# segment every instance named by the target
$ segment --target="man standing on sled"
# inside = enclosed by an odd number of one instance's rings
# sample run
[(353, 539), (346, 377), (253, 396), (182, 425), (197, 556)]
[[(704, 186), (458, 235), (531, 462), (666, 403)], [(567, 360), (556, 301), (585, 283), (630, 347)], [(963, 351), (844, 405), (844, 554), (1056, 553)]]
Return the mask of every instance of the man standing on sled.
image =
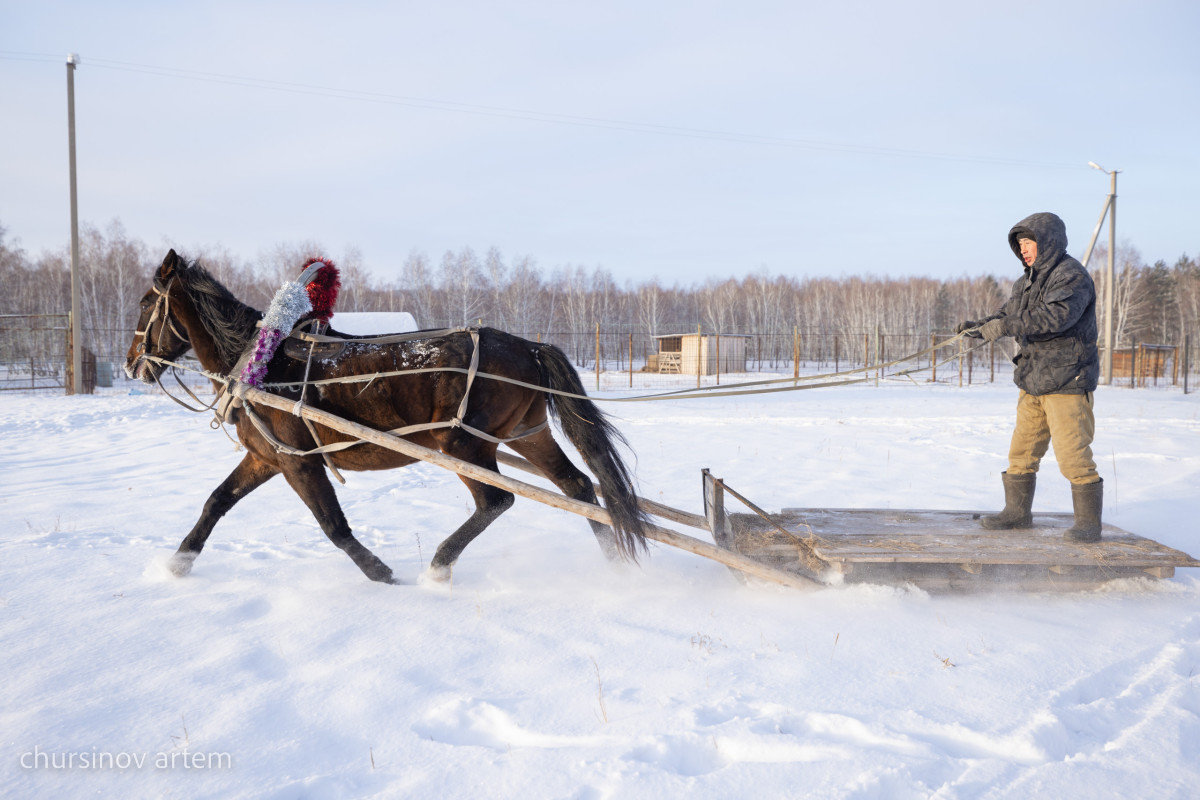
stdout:
[(1014, 283), (1010, 299), (994, 314), (983, 319), (963, 321), (955, 330), (992, 342), (1004, 336), (1014, 336), (1019, 348), (1014, 360), (1014, 381), (1020, 390), (1007, 472), (1002, 473), (1006, 507), (998, 514), (981, 517), (981, 526), (994, 530), (1032, 527), (1031, 510), (1039, 464), (1052, 441), (1060, 471), (1071, 482), (1075, 525), (1065, 533), (1068, 540), (1091, 543), (1100, 540), (1103, 482), (1097, 472), (1091, 449), (1095, 428), (1093, 401), (1099, 375), (1094, 283), (1086, 269), (1066, 252), (1067, 239), (1064, 221), (1052, 213), (1035, 213), (1015, 225), (1008, 233), (1009, 246), (1024, 265), (1024, 275)]

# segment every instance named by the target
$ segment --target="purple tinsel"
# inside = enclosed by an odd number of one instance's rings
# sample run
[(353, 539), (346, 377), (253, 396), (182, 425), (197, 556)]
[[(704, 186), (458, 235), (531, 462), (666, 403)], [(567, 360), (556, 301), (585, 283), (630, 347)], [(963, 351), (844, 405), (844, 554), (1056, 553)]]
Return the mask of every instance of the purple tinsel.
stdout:
[(267, 370), (268, 364), (284, 337), (284, 333), (279, 329), (264, 328), (260, 332), (252, 358), (244, 367), (241, 377), (242, 382), (260, 389)]

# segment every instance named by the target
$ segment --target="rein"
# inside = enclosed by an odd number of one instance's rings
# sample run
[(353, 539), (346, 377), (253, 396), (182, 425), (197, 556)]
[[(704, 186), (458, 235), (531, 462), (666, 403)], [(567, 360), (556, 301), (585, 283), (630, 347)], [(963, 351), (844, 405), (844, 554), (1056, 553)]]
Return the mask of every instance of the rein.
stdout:
[(221, 393), (217, 393), (212, 403), (206, 405), (181, 379), (179, 375), (180, 370), (190, 369), (156, 357), (145, 356), (146, 359), (165, 364), (171, 364), (172, 374), (180, 388), (201, 406), (193, 407), (171, 394), (163, 385), (158, 374), (153, 375), (155, 382), (165, 395), (186, 409), (196, 413), (202, 413), (213, 410), (221, 398)]
[[(570, 398), (591, 400), (595, 402), (649, 402), (661, 400), (749, 395), (832, 387), (865, 382), (868, 378), (862, 377), (851, 380), (834, 380), (890, 367), (907, 362), (953, 344), (967, 336), (962, 333), (919, 351), (907, 354), (891, 361), (872, 364), (850, 370), (806, 376), (770, 379), (704, 387), (699, 387), (626, 397), (599, 397), (571, 393), (525, 382), (516, 379), (484, 372), (475, 372), (476, 376)], [(263, 388), (294, 388), (309, 384), (317, 386), (341, 383), (370, 383), (378, 379), (425, 373), (448, 372), (471, 375), (471, 370), (459, 367), (431, 367), (381, 372), (305, 382), (278, 382), (264, 384)], [(376, 339), (343, 339), (303, 333), (296, 338), (308, 341), (330, 342), (386, 343), (429, 337), (462, 330), (475, 330), (460, 328), (414, 334), (402, 334)], [(981, 343), (958, 354), (954, 354), (937, 363), (939, 367), (986, 345)], [(933, 367), (929, 367), (920, 367), (894, 373), (887, 378), (907, 377)], [(796, 385), (798, 381), (809, 382), (818, 380), (827, 382)], [(750, 387), (776, 386), (772, 388), (746, 390)]]
[[(934, 352), (963, 339), (967, 334), (961, 333), (922, 350), (907, 354), (891, 361), (872, 364), (850, 370), (799, 377), (789, 377), (685, 389), (624, 397), (601, 397), (571, 393), (477, 370), (477, 356), (473, 358), (473, 369), (458, 367), (435, 367), (390, 371), (327, 379), (265, 383), (263, 389), (289, 389), (345, 383), (372, 383), (376, 380), (407, 375), (448, 372), (503, 382), (559, 396), (601, 402), (650, 402), (662, 400), (736, 396), (824, 388), (856, 384), (869, 380), (865, 377), (848, 380), (834, 380), (895, 366)], [(367, 339), (330, 337), (296, 330), (291, 337), (311, 342), (382, 344), (420, 339), (462, 331), (472, 332), (477, 345), (477, 333), (472, 328), (458, 328), (407, 334), (399, 334)], [(193, 369), (171, 361), (147, 355), (146, 360), (181, 369), (196, 372), (216, 381), (231, 385), (233, 381), (230, 377)], [(982, 347), (985, 342), (936, 362), (940, 367)], [(929, 367), (921, 367), (890, 374), (886, 378), (907, 377), (933, 367)]]
[[(850, 385), (869, 380), (863, 373), (882, 370), (924, 356), (963, 339), (965, 332), (919, 351), (891, 361), (833, 373), (728, 384), (724, 387), (701, 387), (620, 398), (599, 398), (564, 391), (479, 371), (479, 328), (469, 327), (361, 338), (342, 338), (323, 335), (323, 327), (308, 320), (294, 327), (287, 337), (309, 343), (303, 381), (264, 383), (262, 389), (299, 389), (299, 396), (290, 413), (301, 418), (308, 387), (344, 383), (364, 383), (363, 391), (376, 380), (409, 375), (442, 372), (466, 374), (466, 386), (454, 419), (410, 425), (387, 432), (398, 437), (441, 428), (456, 427), (495, 444), (506, 444), (542, 431), (549, 422), (521, 431), (509, 439), (499, 438), (465, 423), (470, 392), (476, 378), (499, 381), (558, 396), (604, 402), (645, 402), (772, 393)], [(204, 370), (196, 370), (149, 353), (154, 323), (162, 316), (155, 349), (160, 349), (167, 328), (181, 341), (191, 346), (190, 336), (179, 330), (170, 314), (169, 293), (174, 277), (164, 286), (156, 280), (152, 288), (158, 297), (144, 329), (134, 333), (141, 336), (142, 359), (170, 368), (179, 386), (200, 406), (194, 407), (171, 394), (163, 385), (158, 374), (153, 377), (160, 389), (175, 402), (193, 413), (214, 412), (213, 428), (224, 427), (232, 408), (241, 408), (252, 425), (277, 452), (300, 457), (320, 454), (336, 479), (345, 484), (329, 454), (366, 443), (363, 439), (323, 444), (312, 422), (304, 420), (317, 447), (304, 451), (279, 440), (245, 399), (249, 387), (237, 377), (256, 347), (253, 340), (228, 375), (217, 375)], [(465, 331), (472, 339), (472, 352), (469, 367), (434, 367), (409, 369), (316, 380), (308, 380), (317, 343), (354, 343), (383, 345), (435, 337)], [(212, 402), (206, 405), (180, 378), (179, 370), (197, 372), (220, 385)], [(905, 370), (887, 377), (906, 377), (934, 366)], [(955, 354), (939, 363), (948, 363), (966, 353)], [(300, 329), (309, 325), (313, 331)]]

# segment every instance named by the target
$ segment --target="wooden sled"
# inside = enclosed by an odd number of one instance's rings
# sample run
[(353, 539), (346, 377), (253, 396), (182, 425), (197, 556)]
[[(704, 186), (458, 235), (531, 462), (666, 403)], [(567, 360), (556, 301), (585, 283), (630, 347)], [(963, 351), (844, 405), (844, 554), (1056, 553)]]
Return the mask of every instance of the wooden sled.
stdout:
[[(979, 527), (981, 512), (922, 510), (787, 508), (766, 518), (758, 513), (728, 513), (725, 508), (726, 486), (707, 471), (703, 473), (706, 514), (716, 542), (724, 547), (773, 567), (815, 577), (827, 583), (846, 582), (897, 585), (912, 584), (928, 591), (1017, 590), (1033, 591), (1090, 589), (1120, 578), (1171, 578), (1176, 567), (1200, 567), (1200, 562), (1187, 554), (1106, 523), (1099, 543), (1073, 543), (1062, 535), (1073, 523), (1073, 514), (1035, 513), (1033, 529), (990, 532)], [(817, 565), (825, 569), (814, 575)]]

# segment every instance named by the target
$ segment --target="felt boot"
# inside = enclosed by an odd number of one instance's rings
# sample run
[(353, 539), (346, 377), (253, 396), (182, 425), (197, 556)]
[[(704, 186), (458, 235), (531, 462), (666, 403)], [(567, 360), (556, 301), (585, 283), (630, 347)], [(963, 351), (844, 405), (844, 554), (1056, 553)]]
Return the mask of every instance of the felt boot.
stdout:
[(1065, 533), (1066, 539), (1077, 542), (1097, 542), (1101, 539), (1103, 494), (1103, 480), (1101, 479), (1093, 483), (1072, 486), (1072, 495), (1074, 515), (1074, 526)]
[(980, 523), (983, 528), (991, 530), (999, 530), (1033, 528), (1031, 510), (1036, 483), (1036, 473), (1020, 474), (1015, 475), (1005, 472), (1001, 474), (1005, 496), (1005, 507), (999, 514), (980, 517)]

